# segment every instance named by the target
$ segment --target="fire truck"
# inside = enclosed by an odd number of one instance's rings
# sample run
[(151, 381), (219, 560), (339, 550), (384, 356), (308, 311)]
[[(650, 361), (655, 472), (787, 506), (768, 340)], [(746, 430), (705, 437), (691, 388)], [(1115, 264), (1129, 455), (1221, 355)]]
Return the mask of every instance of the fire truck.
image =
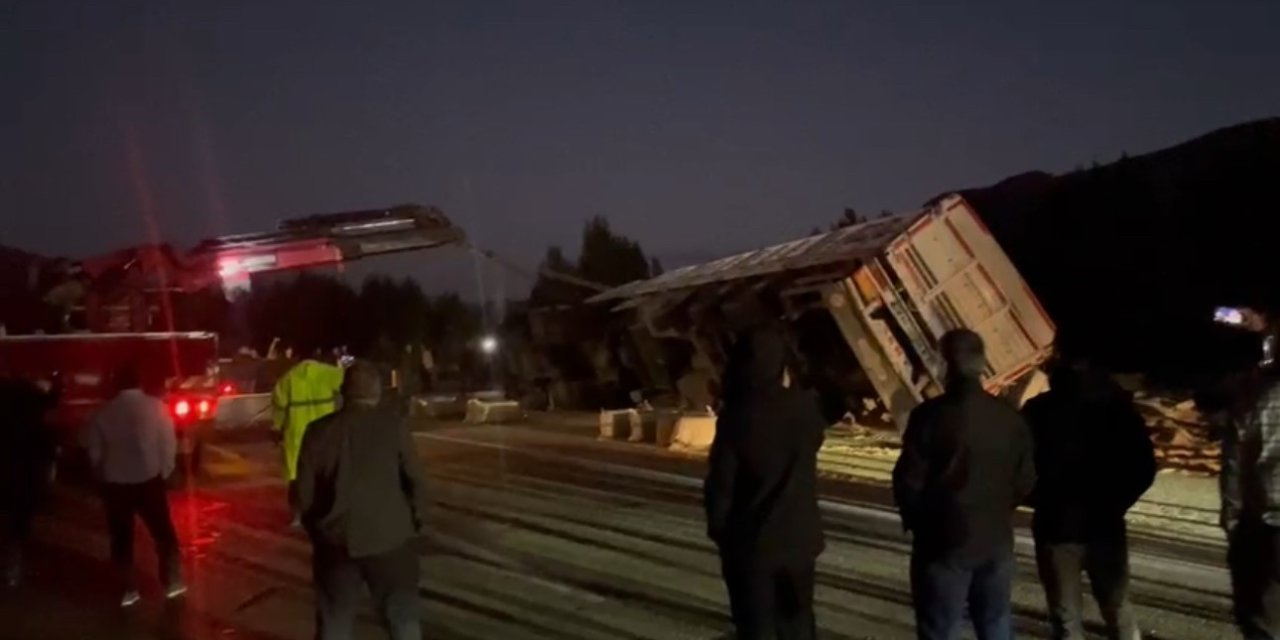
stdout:
[(435, 207), (405, 205), (392, 208), (309, 216), (285, 220), (274, 231), (219, 237), (203, 241), (184, 254), (167, 245), (143, 245), (77, 261), (47, 260), (33, 262), (31, 282), (46, 310), (46, 326), (30, 334), (9, 335), (0, 327), (0, 374), (52, 382), (60, 389), (59, 401), (50, 421), (58, 428), (63, 454), (60, 462), (73, 464), (80, 458), (80, 433), (89, 418), (112, 394), (110, 375), (124, 366), (138, 370), (144, 385), (163, 398), (177, 427), (184, 469), (197, 469), (220, 399), (236, 391), (218, 372), (218, 336), (210, 332), (174, 332), (173, 307), (179, 297), (221, 286), (224, 292), (248, 287), (254, 274), (337, 265), (366, 257), (466, 244), (466, 235)]

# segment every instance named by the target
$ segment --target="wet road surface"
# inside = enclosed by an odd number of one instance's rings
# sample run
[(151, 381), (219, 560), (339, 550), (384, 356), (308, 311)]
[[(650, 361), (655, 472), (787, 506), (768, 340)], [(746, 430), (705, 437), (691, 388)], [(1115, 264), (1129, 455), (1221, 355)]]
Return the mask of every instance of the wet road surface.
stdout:
[[(600, 441), (579, 432), (519, 427), (433, 427), (416, 434), (435, 501), (420, 558), (424, 637), (447, 639), (725, 638), (729, 628), (717, 559), (705, 536), (700, 504), (701, 462), (640, 445)], [(309, 638), (312, 632), (309, 547), (301, 533), (288, 527), (284, 484), (276, 478), (277, 451), (264, 442), (221, 444), (206, 476), (171, 496), (192, 590), (182, 604), (164, 604), (153, 590), (137, 610), (118, 612), (105, 561), (107, 542), (98, 505), (88, 490), (62, 488), (37, 528), (36, 574), (29, 587), (0, 595), (0, 638), (242, 638), (250, 640)], [(906, 571), (909, 550), (883, 488), (830, 482), (824, 485), (828, 550), (819, 561), (817, 612), (823, 638), (913, 638)], [(1196, 639), (1235, 636), (1228, 617), (1227, 578), (1221, 566), (1222, 549), (1163, 540), (1158, 532), (1135, 532), (1133, 591), (1140, 622), (1151, 637)], [(1018, 629), (1022, 637), (1046, 637), (1043, 602), (1030, 557), (1030, 542), (1021, 536), (1015, 602)], [(382, 638), (370, 611), (365, 612), (358, 638)], [(142, 533), (138, 565), (149, 570), (155, 563)]]

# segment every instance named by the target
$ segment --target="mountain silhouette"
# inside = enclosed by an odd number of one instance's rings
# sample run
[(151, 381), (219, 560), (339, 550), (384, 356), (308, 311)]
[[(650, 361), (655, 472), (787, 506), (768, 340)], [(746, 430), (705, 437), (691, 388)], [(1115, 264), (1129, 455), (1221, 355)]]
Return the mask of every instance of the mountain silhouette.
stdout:
[(1270, 118), (1221, 129), (1170, 148), (1056, 176), (1041, 171), (1019, 174), (988, 187), (960, 191), (972, 202), (1062, 330), (1089, 348), (1095, 358), (1114, 368), (1148, 373), (1182, 383), (1257, 358), (1256, 340), (1212, 324), (1214, 306), (1251, 305), (1280, 312), (1280, 199), (1280, 118)]

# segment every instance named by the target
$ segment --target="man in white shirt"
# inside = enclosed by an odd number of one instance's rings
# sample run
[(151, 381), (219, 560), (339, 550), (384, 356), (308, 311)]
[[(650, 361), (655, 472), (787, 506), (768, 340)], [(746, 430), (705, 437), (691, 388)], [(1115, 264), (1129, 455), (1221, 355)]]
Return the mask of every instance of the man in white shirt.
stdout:
[(102, 407), (89, 426), (86, 436), (86, 444), (91, 462), (100, 482), (108, 521), (112, 558), (120, 572), (123, 591), (122, 606), (128, 607), (140, 601), (133, 566), (133, 533), (135, 516), (141, 519), (152, 537), (158, 554), (161, 578), (167, 598), (176, 598), (187, 591), (180, 577), (178, 544), (168, 506), (165, 479), (174, 471), (176, 450), (175, 426), (163, 402), (142, 391), (138, 371), (125, 368), (115, 374), (113, 381), (120, 393)]

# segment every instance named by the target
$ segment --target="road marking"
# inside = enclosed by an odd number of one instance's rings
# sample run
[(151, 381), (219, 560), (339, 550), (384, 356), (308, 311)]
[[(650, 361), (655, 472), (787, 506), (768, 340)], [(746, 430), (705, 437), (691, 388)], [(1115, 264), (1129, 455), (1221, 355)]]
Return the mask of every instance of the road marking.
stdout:
[[(702, 488), (702, 479), (680, 474), (636, 467), (541, 451), (535, 451), (500, 442), (488, 442), (462, 437), (420, 432), (414, 432), (416, 438), (516, 453), (553, 463), (572, 465), (580, 468), (628, 477), (692, 488)], [(1163, 574), (1180, 583), (1211, 589), (1224, 595), (1230, 595), (1230, 582), (1225, 568), (1139, 552), (1130, 552), (1130, 563), (1159, 574)], [(900, 521), (896, 510), (875, 506), (820, 498), (819, 505), (824, 511), (845, 516), (895, 524)], [(1016, 550), (1022, 555), (1034, 557), (1034, 540), (1026, 530), (1016, 530), (1015, 535)]]
[(237, 476), (245, 476), (254, 475), (259, 469), (260, 465), (247, 457), (224, 446), (206, 443), (204, 447), (207, 454), (215, 454), (220, 460), (207, 460), (203, 462), (204, 469), (214, 477)]

